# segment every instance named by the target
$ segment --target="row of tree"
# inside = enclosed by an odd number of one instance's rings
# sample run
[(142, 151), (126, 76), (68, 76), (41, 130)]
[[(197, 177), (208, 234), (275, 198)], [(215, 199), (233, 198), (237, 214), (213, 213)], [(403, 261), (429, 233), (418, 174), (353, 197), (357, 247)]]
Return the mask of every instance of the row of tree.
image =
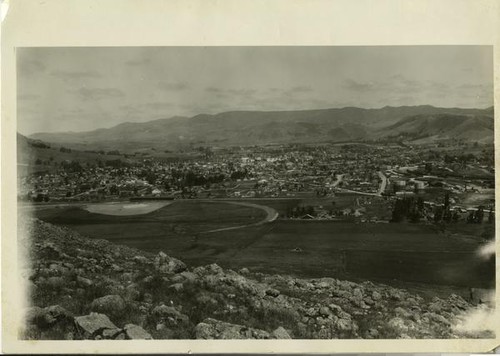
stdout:
[[(419, 222), (425, 215), (425, 207), (424, 200), (420, 197), (404, 197), (404, 198), (396, 200), (393, 208), (391, 222), (398, 222), (407, 221), (415, 223)], [(442, 205), (436, 205), (434, 208), (433, 221), (436, 223), (446, 223), (457, 222), (460, 218), (459, 211), (456, 209), (452, 211), (450, 203), (450, 193), (446, 191)], [(484, 206), (479, 206), (477, 210), (468, 212), (469, 214), (466, 219), (467, 223), (481, 224), (484, 220)], [(487, 223), (493, 223), (494, 221), (493, 207), (489, 207)]]

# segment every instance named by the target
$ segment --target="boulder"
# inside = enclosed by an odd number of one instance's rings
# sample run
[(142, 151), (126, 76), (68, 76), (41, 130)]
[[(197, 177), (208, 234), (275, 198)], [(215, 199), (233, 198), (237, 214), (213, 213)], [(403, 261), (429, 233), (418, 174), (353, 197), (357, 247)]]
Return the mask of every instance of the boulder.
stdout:
[(403, 319), (399, 317), (396, 317), (389, 320), (387, 325), (398, 335), (408, 332), (409, 328)]
[(223, 269), (218, 265), (215, 263), (212, 264), (205, 267), (206, 271), (211, 274), (218, 274), (223, 273)]
[(195, 328), (195, 338), (198, 339), (212, 339), (216, 338), (217, 334), (217, 333), (213, 325), (207, 324), (208, 323), (200, 322), (202, 323), (197, 324)]
[(171, 257), (162, 252), (161, 252), (155, 257), (154, 262), (155, 268), (159, 273), (164, 274), (171, 274), (180, 273), (186, 270), (187, 268), (185, 263), (177, 259)]
[(149, 340), (153, 339), (151, 335), (145, 330), (141, 327), (137, 325), (132, 324), (129, 324), (125, 325), (124, 329), (127, 339), (136, 340)]
[(150, 260), (144, 256), (137, 255), (133, 257), (133, 261), (137, 263), (146, 264), (150, 263)]
[(185, 280), (189, 282), (193, 282), (196, 281), (197, 277), (197, 275), (191, 272), (185, 271), (180, 274)]
[(364, 337), (366, 339), (377, 339), (379, 337), (379, 333), (377, 329), (373, 328), (369, 329), (365, 332)]
[(81, 316), (75, 318), (75, 325), (77, 329), (82, 335), (85, 338), (91, 338), (101, 334), (104, 330), (109, 329), (118, 329), (110, 320), (106, 315), (97, 313), (90, 313), (89, 315)]
[(25, 313), (25, 317), (26, 323), (38, 326), (43, 328), (48, 327), (58, 322), (71, 320), (72, 316), (67, 310), (62, 307), (58, 305), (55, 305), (44, 308), (34, 307), (27, 309)]
[(122, 330), (118, 328), (114, 329), (104, 329), (102, 332), (102, 338), (107, 339), (116, 339), (117, 336), (121, 333), (122, 333)]
[(89, 287), (93, 285), (93, 281), (87, 278), (79, 276), (77, 276), (76, 280), (77, 284), (81, 287)]
[(125, 309), (126, 305), (123, 299), (118, 295), (107, 295), (93, 300), (91, 304), (91, 310), (96, 312), (107, 313), (111, 313), (115, 314), (120, 312)]
[(44, 309), (45, 313), (45, 319), (51, 323), (57, 322), (62, 320), (66, 320), (72, 318), (72, 315), (64, 308), (58, 305), (54, 305), (52, 306), (47, 307)]
[(212, 318), (208, 318), (195, 326), (195, 335), (196, 339), (268, 339), (272, 336), (268, 332), (258, 329), (250, 328), (240, 325), (223, 322)]
[(181, 313), (175, 308), (170, 306), (166, 306), (162, 304), (162, 305), (158, 306), (153, 309), (152, 314), (156, 321), (163, 321), (170, 325), (175, 325), (180, 322), (185, 323), (189, 322), (189, 317)]
[(132, 283), (125, 288), (125, 292), (124, 296), (127, 300), (132, 301), (138, 300), (140, 297), (141, 293), (140, 293), (138, 285), (136, 283)]
[(63, 277), (55, 276), (47, 278), (46, 283), (49, 287), (56, 289), (64, 287), (66, 283)]
[(184, 287), (183, 283), (176, 283), (169, 286), (169, 289), (175, 290), (177, 292), (183, 291)]
[(218, 302), (215, 298), (208, 294), (202, 292), (201, 294), (196, 297), (196, 298), (197, 303), (204, 305), (217, 305), (218, 303)]
[(291, 337), (287, 331), (281, 326), (279, 327), (273, 331), (272, 336), (277, 339), (291, 339)]
[(328, 316), (332, 315), (332, 313), (328, 307), (326, 306), (322, 306), (324, 307), (320, 307), (319, 311), (320, 315), (324, 317), (328, 317)]
[(275, 289), (271, 288), (272, 289), (267, 289), (265, 293), (266, 293), (266, 295), (276, 298), (277, 297), (280, 295), (280, 291), (279, 291)]

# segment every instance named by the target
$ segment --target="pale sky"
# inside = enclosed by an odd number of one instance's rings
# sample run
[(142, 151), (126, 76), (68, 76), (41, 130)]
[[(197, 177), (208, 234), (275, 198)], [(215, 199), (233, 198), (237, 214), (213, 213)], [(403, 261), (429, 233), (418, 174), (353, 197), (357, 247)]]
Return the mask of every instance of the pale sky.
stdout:
[(22, 48), (17, 50), (18, 131), (27, 135), (37, 132), (84, 131), (113, 126), (125, 122), (142, 122), (176, 116), (192, 116), (202, 113), (212, 114), (235, 110), (290, 110), (336, 108), (351, 106), (366, 108), (409, 105), (432, 105), (442, 107), (485, 108), (493, 105), (493, 52), (491, 46), (419, 46), (357, 47), (176, 47)]

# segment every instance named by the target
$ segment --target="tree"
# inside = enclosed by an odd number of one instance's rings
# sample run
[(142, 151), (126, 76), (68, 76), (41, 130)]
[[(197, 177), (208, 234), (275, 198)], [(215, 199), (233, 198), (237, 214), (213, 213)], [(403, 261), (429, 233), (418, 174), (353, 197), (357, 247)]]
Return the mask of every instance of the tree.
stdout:
[(444, 200), (443, 215), (442, 217), (443, 221), (448, 222), (450, 222), (452, 218), (452, 217), (450, 209), (450, 195), (449, 191), (446, 191), (445, 194)]
[(493, 223), (495, 219), (494, 218), (493, 208), (491, 205), (489, 208), (488, 219), (488, 223), (491, 224)]
[(467, 217), (467, 223), (474, 223), (475, 221), (474, 222), (475, 218), (474, 213), (473, 211), (470, 211)]
[(484, 210), (483, 206), (479, 206), (475, 213), (474, 217), (474, 221), (475, 223), (480, 224), (483, 222), (484, 214)]
[(434, 222), (438, 223), (438, 222), (442, 221), (443, 215), (443, 207), (439, 205), (437, 205), (435, 209), (434, 218)]

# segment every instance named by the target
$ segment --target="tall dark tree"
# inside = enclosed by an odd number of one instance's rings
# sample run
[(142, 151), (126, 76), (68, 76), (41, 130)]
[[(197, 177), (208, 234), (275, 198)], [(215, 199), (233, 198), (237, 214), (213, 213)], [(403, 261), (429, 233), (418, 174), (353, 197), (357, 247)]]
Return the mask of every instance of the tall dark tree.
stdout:
[(494, 222), (495, 218), (494, 217), (493, 208), (491, 205), (489, 208), (488, 219), (488, 223), (491, 224)]
[(443, 215), (442, 219), (446, 222), (450, 222), (452, 218), (452, 215), (450, 209), (450, 195), (449, 191), (446, 191), (445, 194), (444, 200)]
[(483, 222), (484, 214), (484, 208), (483, 206), (479, 206), (475, 213), (474, 219), (476, 223), (481, 224)]
[(437, 222), (435, 223), (442, 221), (443, 217), (443, 207), (439, 205), (438, 204), (435, 208), (434, 217), (434, 222)]
[(474, 223), (475, 221), (475, 215), (473, 211), (470, 211), (467, 217), (467, 223)]

